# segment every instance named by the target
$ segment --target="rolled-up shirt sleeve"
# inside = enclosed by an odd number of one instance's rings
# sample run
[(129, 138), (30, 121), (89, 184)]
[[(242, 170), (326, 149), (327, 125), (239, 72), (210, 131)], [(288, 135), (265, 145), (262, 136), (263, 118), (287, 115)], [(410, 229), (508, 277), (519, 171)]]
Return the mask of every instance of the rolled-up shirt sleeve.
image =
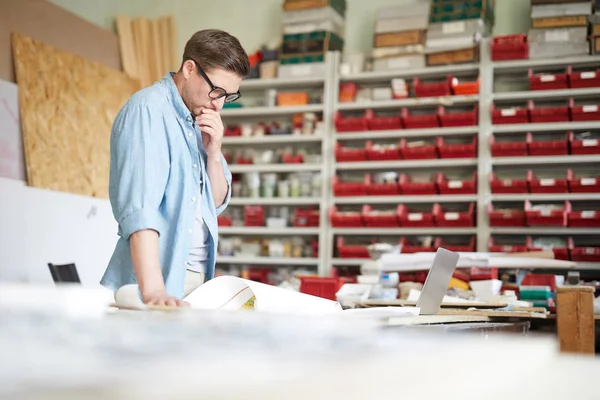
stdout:
[(127, 105), (119, 114), (114, 122), (111, 136), (110, 197), (114, 215), (119, 225), (121, 236), (127, 240), (135, 232), (149, 229), (157, 231), (160, 235), (167, 224), (160, 210), (166, 188), (170, 167), (167, 136), (163, 121), (161, 111), (153, 110), (150, 105), (137, 105)]
[(216, 208), (217, 215), (220, 215), (227, 207), (230, 201), (231, 197), (232, 174), (229, 169), (226, 160), (222, 154), (221, 158), (223, 169), (228, 186), (226, 197), (224, 201), (220, 206)]

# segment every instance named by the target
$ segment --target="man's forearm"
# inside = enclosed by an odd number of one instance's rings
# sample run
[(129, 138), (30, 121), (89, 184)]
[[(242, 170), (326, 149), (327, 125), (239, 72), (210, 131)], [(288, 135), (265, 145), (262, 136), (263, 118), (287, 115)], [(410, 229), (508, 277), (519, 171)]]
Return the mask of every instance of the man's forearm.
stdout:
[(133, 266), (142, 296), (146, 300), (154, 295), (164, 294), (165, 288), (159, 257), (159, 236), (157, 231), (148, 229), (135, 232), (130, 237), (130, 248)]
[(229, 189), (227, 180), (226, 180), (222, 162), (221, 159), (221, 155), (217, 156), (208, 156), (207, 161), (207, 170), (210, 181), (215, 206), (218, 207), (222, 205), (227, 197), (227, 193)]

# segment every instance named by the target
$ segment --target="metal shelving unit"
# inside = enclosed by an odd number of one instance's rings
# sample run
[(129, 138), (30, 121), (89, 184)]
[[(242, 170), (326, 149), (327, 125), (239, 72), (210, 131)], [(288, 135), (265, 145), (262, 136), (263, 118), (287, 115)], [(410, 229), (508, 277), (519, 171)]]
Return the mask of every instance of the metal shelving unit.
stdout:
[(324, 104), (310, 104), (312, 105), (300, 106), (265, 107), (252, 107), (230, 108), (222, 110), (220, 115), (223, 117), (257, 117), (277, 115), (289, 115), (298, 113), (315, 112), (323, 112), (324, 108)]
[(447, 128), (415, 129), (397, 130), (366, 131), (362, 132), (334, 133), (334, 137), (337, 141), (375, 139), (392, 139), (402, 137), (408, 138), (413, 137), (442, 136), (462, 136), (471, 134), (475, 134), (479, 131), (477, 126), (473, 126), (471, 127)]
[(306, 236), (319, 235), (320, 231), (319, 228), (303, 228), (291, 227), (281, 228), (259, 227), (247, 227), (220, 227), (218, 231), (222, 234), (233, 235), (277, 235), (284, 236), (282, 235), (290, 236), (288, 235)]
[(318, 266), (319, 262), (319, 258), (294, 258), (282, 257), (284, 258), (276, 257), (247, 257), (225, 256), (217, 256), (217, 264), (240, 264), (272, 266), (290, 265), (297, 266)]
[(367, 101), (355, 103), (339, 103), (337, 109), (341, 111), (348, 110), (376, 109), (385, 108), (407, 107), (422, 106), (429, 106), (446, 105), (476, 103), (479, 97), (478, 95), (472, 95), (468, 96), (447, 96), (437, 97), (415, 98), (411, 98), (395, 100), (375, 101)]
[[(494, 74), (524, 73), (529, 67), (594, 66), (600, 65), (600, 57), (580, 57), (561, 59), (491, 62), (488, 41), (482, 40), (479, 64), (452, 65), (409, 70), (378, 72), (367, 72), (342, 76), (339, 72), (340, 53), (334, 52), (327, 55), (328, 71), (324, 78), (280, 79), (245, 81), (241, 85), (243, 90), (265, 90), (273, 88), (306, 88), (323, 86), (323, 104), (295, 107), (268, 107), (224, 110), (223, 117), (239, 119), (307, 112), (323, 113), (324, 134), (320, 136), (272, 136), (241, 138), (226, 138), (225, 144), (232, 145), (321, 143), (322, 159), (321, 164), (265, 165), (231, 165), (232, 172), (275, 172), (322, 171), (322, 196), (315, 198), (248, 198), (232, 199), (231, 205), (319, 205), (321, 213), (320, 228), (288, 228), (282, 229), (234, 227), (221, 227), (220, 232), (227, 235), (288, 236), (318, 236), (320, 253), (318, 259), (285, 259), (220, 257), (218, 262), (231, 264), (296, 265), (317, 266), (320, 275), (329, 275), (331, 266), (358, 266), (369, 260), (334, 258), (335, 235), (351, 236), (452, 235), (477, 235), (477, 251), (486, 251), (490, 234), (509, 235), (600, 235), (599, 228), (490, 228), (486, 210), (490, 202), (513, 201), (600, 201), (600, 194), (573, 193), (555, 194), (523, 194), (491, 195), (489, 177), (493, 167), (522, 166), (550, 167), (558, 165), (600, 165), (600, 156), (514, 157), (491, 158), (490, 140), (491, 134), (535, 133), (600, 129), (600, 121), (581, 122), (493, 125), (488, 110), (493, 101), (511, 102), (530, 99), (593, 98), (600, 95), (600, 89), (570, 89), (545, 91), (493, 92)], [(416, 196), (375, 196), (335, 197), (330, 182), (337, 171), (368, 171), (420, 169), (429, 171), (466, 167), (476, 168), (478, 180), (476, 195)], [(477, 203), (477, 222), (474, 228), (332, 228), (329, 221), (328, 210), (333, 205), (436, 203)], [(429, 106), (476, 103), (480, 111), (478, 125), (467, 127), (354, 132), (336, 133), (332, 118), (336, 111)], [(478, 135), (478, 157), (471, 159), (443, 159), (372, 162), (335, 162), (334, 142), (440, 136), (467, 136)], [(478, 74), (480, 84), (479, 95), (348, 103), (338, 103), (339, 82), (353, 82), (370, 85), (388, 82), (393, 78), (442, 77), (448, 74)], [(579, 263), (578, 269), (600, 269), (600, 263)]]
[(332, 201), (336, 204), (390, 204), (407, 203), (443, 203), (450, 202), (454, 203), (459, 202), (473, 202), (477, 201), (477, 195), (452, 195), (410, 196), (403, 195), (405, 196), (360, 196), (354, 197), (350, 196), (346, 197), (334, 197)]
[(321, 197), (292, 197), (256, 198), (249, 197), (247, 198), (243, 198), (231, 198), (229, 205), (241, 206), (246, 205), (256, 205), (275, 206), (292, 205), (296, 206), (305, 205), (318, 205), (321, 201)]
[(397, 170), (401, 170), (411, 168), (441, 168), (459, 166), (477, 166), (477, 159), (473, 158), (468, 158), (466, 159), (440, 159), (418, 160), (383, 161), (350, 162), (335, 163), (336, 170), (380, 170), (384, 169)]

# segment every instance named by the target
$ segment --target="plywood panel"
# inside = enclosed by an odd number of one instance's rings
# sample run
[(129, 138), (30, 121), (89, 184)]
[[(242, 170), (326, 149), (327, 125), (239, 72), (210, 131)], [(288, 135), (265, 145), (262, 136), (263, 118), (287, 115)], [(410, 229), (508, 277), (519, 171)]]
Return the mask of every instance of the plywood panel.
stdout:
[(17, 85), (11, 82), (0, 80), (0, 177), (4, 177), (21, 181), (25, 181), (25, 169), (21, 131), (20, 128)]
[(19, 93), (19, 99), (28, 181), (31, 186), (97, 197), (108, 197), (109, 141), (111, 125), (120, 108), (138, 87), (138, 83), (121, 72), (70, 53), (65, 52), (27, 37), (14, 34), (12, 42)]
[(41, 41), (57, 48), (100, 63), (115, 69), (121, 69), (121, 61), (117, 36), (113, 32), (99, 27), (45, 0), (0, 0), (0, 79), (15, 82), (15, 75), (13, 69), (13, 59), (11, 51), (11, 33), (15, 32)]

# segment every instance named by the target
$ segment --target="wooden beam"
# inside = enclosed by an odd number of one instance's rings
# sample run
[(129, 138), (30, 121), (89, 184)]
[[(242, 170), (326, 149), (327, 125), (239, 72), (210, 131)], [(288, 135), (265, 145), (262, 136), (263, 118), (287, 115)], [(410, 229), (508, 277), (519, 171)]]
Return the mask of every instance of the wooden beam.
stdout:
[(572, 287), (559, 287), (557, 294), (557, 329), (561, 352), (588, 354), (594, 354), (595, 346), (594, 317), (593, 303), (594, 297), (594, 290), (592, 287), (580, 286)]

